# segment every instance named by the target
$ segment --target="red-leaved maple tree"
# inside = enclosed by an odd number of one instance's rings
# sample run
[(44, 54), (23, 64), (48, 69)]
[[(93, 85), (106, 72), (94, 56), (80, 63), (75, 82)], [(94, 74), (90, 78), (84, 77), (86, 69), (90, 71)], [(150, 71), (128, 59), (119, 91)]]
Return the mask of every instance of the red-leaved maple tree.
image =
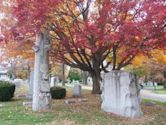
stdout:
[[(164, 32), (164, 28), (166, 24), (166, 5), (165, 0), (69, 0), (46, 0), (33, 0), (29, 1), (25, 0), (17, 0), (14, 8), (14, 14), (18, 21), (17, 27), (13, 30), (25, 35), (32, 35), (41, 32), (46, 29), (49, 30), (52, 44), (51, 56), (55, 56), (57, 60), (61, 60), (68, 65), (82, 70), (87, 71), (91, 74), (93, 81), (93, 88), (92, 93), (100, 93), (101, 71), (107, 71), (107, 67), (111, 64), (113, 68), (111, 70), (119, 70), (124, 67), (130, 64), (134, 57), (141, 53), (145, 55), (150, 51), (154, 49), (166, 49), (166, 33)], [(108, 62), (105, 65), (104, 62)]]

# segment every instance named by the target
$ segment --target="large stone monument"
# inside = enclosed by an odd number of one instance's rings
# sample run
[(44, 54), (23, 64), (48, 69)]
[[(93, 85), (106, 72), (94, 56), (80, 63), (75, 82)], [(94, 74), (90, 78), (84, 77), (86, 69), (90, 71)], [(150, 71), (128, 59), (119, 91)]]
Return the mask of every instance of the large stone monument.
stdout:
[(122, 71), (112, 71), (103, 75), (103, 86), (102, 99), (102, 103), (101, 107), (104, 111), (109, 112), (110, 112), (123, 116), (132, 118), (136, 118), (141, 116), (142, 114), (141, 110), (140, 103), (139, 93), (140, 89), (138, 86), (136, 77), (130, 73)]
[(33, 93), (33, 99), (32, 110), (35, 111), (39, 111), (47, 109), (51, 108), (50, 107), (50, 100), (51, 100), (49, 80), (49, 59), (48, 55), (50, 47), (49, 38), (48, 32), (46, 31), (43, 33), (41, 33), (37, 35), (37, 37), (35, 45), (33, 48), (35, 52), (35, 59), (34, 72), (34, 76)]

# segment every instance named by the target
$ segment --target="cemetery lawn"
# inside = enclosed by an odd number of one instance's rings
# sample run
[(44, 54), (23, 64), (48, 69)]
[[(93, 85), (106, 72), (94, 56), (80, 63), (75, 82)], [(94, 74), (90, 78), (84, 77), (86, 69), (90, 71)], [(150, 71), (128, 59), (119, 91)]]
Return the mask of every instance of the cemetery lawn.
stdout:
[(9, 102), (0, 102), (0, 125), (36, 125), (38, 123), (43, 123), (43, 124), (48, 122), (52, 120), (54, 118), (54, 114), (52, 113), (47, 113), (49, 112), (43, 113), (33, 113), (30, 108), (26, 107), (24, 107), (22, 106), (22, 102), (26, 100), (13, 100)]
[(164, 88), (164, 86), (163, 85), (159, 85), (157, 86), (146, 86), (142, 87), (145, 89), (152, 90), (160, 90)]
[[(86, 102), (79, 102), (72, 104), (64, 104), (64, 100), (67, 99), (71, 98), (71, 89), (68, 88), (68, 92), (66, 98), (62, 100), (53, 100), (52, 103), (52, 108), (50, 111), (44, 112), (40, 112), (36, 113), (32, 112), (30, 107), (23, 107), (22, 104), (23, 101), (29, 101), (23, 98), (21, 99), (13, 99), (12, 101), (8, 102), (0, 102), (0, 125), (141, 125), (166, 125), (166, 101), (165, 103), (156, 101), (147, 100), (143, 100), (142, 105), (142, 109), (144, 114), (141, 118), (135, 119), (131, 119), (118, 116), (114, 114), (108, 113), (103, 112), (100, 108), (101, 101), (100, 96), (96, 95), (91, 95), (89, 90), (84, 90), (83, 93), (83, 97), (87, 98), (89, 100)], [(155, 105), (150, 105), (148, 104), (152, 102)]]
[(162, 89), (158, 90), (154, 90), (154, 93), (159, 94), (166, 94), (166, 89)]

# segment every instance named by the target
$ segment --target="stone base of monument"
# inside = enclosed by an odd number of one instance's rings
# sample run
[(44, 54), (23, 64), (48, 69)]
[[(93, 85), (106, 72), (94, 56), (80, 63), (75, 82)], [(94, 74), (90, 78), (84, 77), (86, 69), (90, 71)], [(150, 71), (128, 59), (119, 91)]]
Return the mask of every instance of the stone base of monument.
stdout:
[[(51, 107), (51, 94), (48, 92), (39, 92), (39, 94), (35, 95), (33, 95), (33, 99), (36, 95), (38, 97), (36, 98), (37, 100), (32, 102), (32, 107), (33, 111), (42, 111), (49, 110)], [(38, 104), (35, 104), (36, 103)]]
[(71, 98), (73, 99), (68, 99), (63, 102), (66, 104), (70, 104), (82, 102), (87, 102), (89, 100), (86, 98), (81, 98), (75, 99), (77, 98)]
[(139, 95), (140, 89), (138, 85), (138, 82), (136, 77), (130, 73), (122, 71), (111, 71), (103, 76), (103, 85), (102, 100), (102, 104), (101, 106), (102, 110), (123, 116), (133, 118), (137, 118), (141, 116), (142, 114), (141, 108), (140, 105), (140, 97)]
[(51, 108), (51, 95), (52, 94), (43, 92), (39, 94), (39, 104), (40, 108), (39, 106), (39, 111), (43, 110), (47, 110)]
[(23, 106), (32, 107), (32, 102), (31, 101), (29, 102), (23, 102)]

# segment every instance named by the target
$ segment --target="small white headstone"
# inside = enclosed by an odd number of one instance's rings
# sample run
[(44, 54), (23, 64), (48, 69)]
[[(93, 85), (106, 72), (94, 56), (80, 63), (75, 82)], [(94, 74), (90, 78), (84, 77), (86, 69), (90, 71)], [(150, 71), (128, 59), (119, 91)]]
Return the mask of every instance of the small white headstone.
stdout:
[(20, 79), (14, 79), (13, 83), (17, 86), (15, 87), (20, 87), (23, 83), (24, 85), (24, 80)]
[(88, 77), (87, 80), (87, 84), (91, 86), (92, 86), (93, 82), (91, 77)]
[(153, 82), (149, 81), (145, 84), (147, 84), (147, 86), (153, 86)]
[(158, 86), (159, 85), (155, 82), (154, 81), (154, 86)]
[(51, 87), (56, 86), (57, 83), (59, 83), (59, 77), (57, 76), (55, 77), (51, 77), (51, 84), (50, 85)]
[(76, 97), (80, 97), (81, 95), (81, 85), (79, 84), (75, 84), (73, 90), (73, 96)]
[(55, 82), (53, 81), (55, 81), (55, 77), (51, 77), (51, 81), (50, 86), (51, 87), (55, 86)]

